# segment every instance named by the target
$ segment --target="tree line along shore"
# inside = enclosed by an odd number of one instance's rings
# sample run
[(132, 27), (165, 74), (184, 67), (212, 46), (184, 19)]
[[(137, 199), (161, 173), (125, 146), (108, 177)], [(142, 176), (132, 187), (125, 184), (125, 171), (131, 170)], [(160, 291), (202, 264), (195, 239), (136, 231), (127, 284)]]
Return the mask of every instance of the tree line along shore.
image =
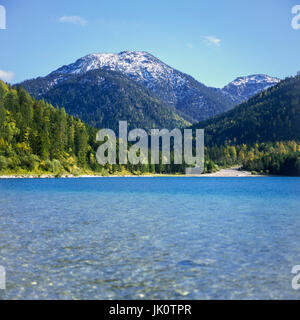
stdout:
[[(67, 114), (63, 108), (56, 108), (44, 101), (34, 99), (21, 87), (13, 87), (0, 81), (0, 176), (29, 176), (36, 177), (57, 176), (107, 176), (111, 175), (122, 176), (157, 175), (185, 175), (185, 165), (165, 164), (161, 163), (157, 165), (150, 164), (126, 165), (113, 164), (99, 165), (96, 159), (96, 152), (99, 144), (96, 140), (97, 129), (86, 124), (82, 121)], [(205, 158), (204, 173), (213, 173), (227, 167), (239, 166), (244, 170), (249, 171), (254, 175), (260, 174), (267, 175), (277, 175), (300, 176), (300, 143), (293, 139), (280, 141), (239, 143), (233, 140), (215, 145), (211, 143), (205, 147)], [(297, 105), (297, 110), (292, 112), (297, 114), (300, 105)], [(288, 121), (285, 117), (282, 121)]]

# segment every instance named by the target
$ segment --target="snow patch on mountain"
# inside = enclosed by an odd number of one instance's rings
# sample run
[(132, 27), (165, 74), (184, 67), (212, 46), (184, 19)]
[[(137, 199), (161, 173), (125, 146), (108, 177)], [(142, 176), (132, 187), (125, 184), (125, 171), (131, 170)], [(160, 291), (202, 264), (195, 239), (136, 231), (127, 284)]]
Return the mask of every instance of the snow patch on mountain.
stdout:
[[(90, 54), (69, 65), (62, 67), (51, 73), (51, 75), (58, 75), (56, 76), (75, 74), (83, 74), (91, 70), (102, 69), (106, 68), (113, 71), (117, 71), (122, 73), (142, 84), (154, 92), (159, 91), (160, 87), (163, 83), (178, 88), (186, 83), (186, 79), (180, 73), (153, 56), (147, 52), (139, 51), (124, 51), (119, 53), (100, 53)], [(174, 103), (176, 99), (175, 96), (166, 102)]]

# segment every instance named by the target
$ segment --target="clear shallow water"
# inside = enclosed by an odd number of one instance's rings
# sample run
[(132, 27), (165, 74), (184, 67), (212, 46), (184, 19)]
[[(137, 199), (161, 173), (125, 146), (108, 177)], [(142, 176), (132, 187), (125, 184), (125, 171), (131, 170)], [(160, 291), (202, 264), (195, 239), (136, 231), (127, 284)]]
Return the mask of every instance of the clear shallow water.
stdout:
[(0, 180), (0, 264), (6, 268), (7, 276), (6, 290), (0, 290), (0, 299), (202, 299), (300, 299), (300, 292), (291, 289), (292, 267), (300, 264), (300, 178), (83, 178), (79, 179), (20, 179)]

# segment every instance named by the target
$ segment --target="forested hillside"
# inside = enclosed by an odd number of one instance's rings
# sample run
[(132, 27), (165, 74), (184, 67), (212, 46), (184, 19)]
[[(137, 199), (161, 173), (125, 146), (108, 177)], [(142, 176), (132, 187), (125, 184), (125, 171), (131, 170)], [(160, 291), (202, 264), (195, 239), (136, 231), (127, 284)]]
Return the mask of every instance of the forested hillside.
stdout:
[(58, 173), (60, 172), (67, 171), (75, 173), (80, 171), (79, 168), (84, 169), (93, 168), (95, 161), (93, 147), (93, 143), (90, 139), (97, 131), (85, 125), (82, 121), (67, 115), (64, 109), (56, 109), (49, 104), (43, 101), (37, 101), (31, 98), (25, 90), (21, 88), (16, 89), (9, 86), (0, 81), (0, 170), (18, 170), (54, 172)]
[(147, 89), (132, 81), (120, 73), (106, 70), (93, 70), (81, 76), (69, 76), (68, 80), (63, 82), (59, 85), (52, 88), (43, 96), (45, 100), (61, 107), (64, 107), (68, 113), (81, 119), (94, 127), (110, 128), (114, 130), (118, 129), (118, 121), (128, 120), (128, 128), (141, 128), (145, 129), (160, 128), (173, 128), (177, 127), (181, 128), (190, 124), (182, 118), (174, 108), (161, 101), (157, 98)]
[(205, 143), (207, 147), (207, 157), (214, 163), (227, 166), (236, 163), (243, 164), (243, 168), (253, 171), (276, 174), (295, 175), (300, 175), (300, 77), (286, 79), (275, 86), (257, 95), (246, 102), (223, 114), (217, 117), (193, 126), (193, 128), (205, 128)]
[(206, 133), (206, 144), (211, 145), (220, 145), (227, 143), (241, 144), (243, 143), (247, 144), (259, 142), (268, 142), (285, 141), (293, 139), (300, 141), (300, 76), (293, 78), (289, 78), (281, 82), (277, 85), (257, 95), (246, 102), (223, 114), (207, 121), (198, 124), (193, 126), (194, 128), (199, 127), (204, 128)]
[(56, 108), (42, 100), (38, 101), (34, 99), (21, 87), (15, 88), (0, 81), (0, 174), (25, 174), (29, 173), (36, 174), (50, 173), (56, 175), (68, 174), (77, 175), (87, 173), (94, 173), (103, 175), (116, 174), (167, 173), (184, 172), (184, 167), (177, 165), (121, 165), (110, 165), (100, 166), (96, 160), (96, 151), (99, 144), (96, 140), (97, 129), (87, 125), (80, 120), (68, 115), (63, 108)]
[[(76, 175), (84, 173), (115, 174), (176, 173), (184, 173), (185, 169), (184, 165), (113, 165), (100, 166), (97, 162), (95, 156), (98, 145), (95, 140), (97, 129), (87, 125), (81, 120), (67, 114), (63, 108), (56, 108), (42, 100), (35, 100), (21, 87), (12, 87), (0, 81), (0, 173), (32, 173), (36, 174), (51, 173), (55, 175), (70, 174)], [(262, 93), (231, 111), (212, 120), (193, 126), (205, 129), (206, 146), (205, 151), (205, 172), (217, 171), (219, 167), (226, 167), (239, 164), (249, 171), (271, 174), (300, 175), (300, 138), (299, 131), (300, 125), (299, 110), (300, 82), (299, 77), (289, 79)]]

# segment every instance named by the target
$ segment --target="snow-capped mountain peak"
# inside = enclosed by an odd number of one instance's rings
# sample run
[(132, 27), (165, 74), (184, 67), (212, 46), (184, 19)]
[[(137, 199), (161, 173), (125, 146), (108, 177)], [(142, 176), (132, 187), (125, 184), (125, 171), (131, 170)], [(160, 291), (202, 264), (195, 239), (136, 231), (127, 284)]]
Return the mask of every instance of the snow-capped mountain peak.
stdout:
[(147, 52), (141, 51), (125, 51), (118, 53), (96, 53), (87, 55), (79, 59), (75, 62), (67, 66), (63, 66), (52, 73), (53, 74), (82, 74), (92, 70), (107, 68), (114, 71), (118, 71), (140, 80), (148, 80), (154, 78), (158, 79), (163, 78), (169, 78), (172, 73), (173, 75), (173, 69), (162, 62)]
[(55, 77), (59, 83), (62, 79), (62, 81), (70, 75), (83, 74), (92, 70), (102, 69), (106, 69), (119, 72), (129, 77), (135, 81), (149, 89), (160, 97), (164, 101), (169, 104), (176, 105), (179, 95), (179, 90), (181, 96), (183, 91), (182, 87), (188, 84), (188, 76), (174, 69), (148, 53), (143, 51), (123, 51), (119, 53), (96, 53), (87, 55), (79, 59), (70, 65), (64, 66), (51, 73), (50, 75)]
[(235, 80), (231, 82), (222, 89), (223, 94), (229, 97), (237, 103), (240, 103), (247, 100), (251, 97), (277, 84), (281, 81), (279, 78), (272, 77), (264, 74), (253, 74), (255, 75), (244, 76), (236, 78)]
[(265, 85), (267, 84), (274, 85), (274, 83), (277, 83), (281, 81), (280, 79), (268, 76), (269, 75), (259, 74), (255, 74), (257, 75), (252, 75), (240, 77), (236, 78), (236, 79), (226, 86), (225, 85), (224, 89), (232, 84), (232, 85), (239, 86), (244, 86), (248, 84), (261, 84)]

